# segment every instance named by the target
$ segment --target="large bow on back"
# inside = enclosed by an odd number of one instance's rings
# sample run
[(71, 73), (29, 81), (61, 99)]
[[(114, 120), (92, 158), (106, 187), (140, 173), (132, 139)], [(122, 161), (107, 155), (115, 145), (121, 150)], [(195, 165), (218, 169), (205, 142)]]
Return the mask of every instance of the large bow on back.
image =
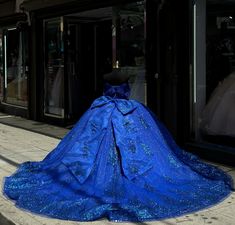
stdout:
[(114, 103), (118, 110), (124, 115), (125, 115), (133, 111), (134, 111), (137, 106), (132, 103), (134, 102), (124, 99), (120, 99), (112, 98), (108, 96), (103, 96), (95, 100), (91, 106), (91, 110), (92, 109), (103, 106), (104, 105), (108, 103)]
[[(126, 177), (130, 180), (137, 176), (141, 175), (152, 167), (153, 163), (151, 155), (151, 147), (147, 146), (143, 139), (148, 136), (148, 132), (146, 122), (143, 126), (143, 118), (135, 111), (140, 103), (130, 100), (112, 98), (108, 96), (102, 96), (94, 101), (90, 109), (90, 114), (87, 119), (88, 121), (86, 126), (83, 132), (77, 134), (78, 138), (73, 148), (69, 151), (66, 154), (62, 161), (72, 172), (81, 184), (88, 178), (95, 164), (95, 160), (100, 148), (107, 149), (104, 151), (110, 151), (108, 145), (114, 145), (120, 152), (122, 169)], [(87, 157), (83, 157), (85, 153)]]

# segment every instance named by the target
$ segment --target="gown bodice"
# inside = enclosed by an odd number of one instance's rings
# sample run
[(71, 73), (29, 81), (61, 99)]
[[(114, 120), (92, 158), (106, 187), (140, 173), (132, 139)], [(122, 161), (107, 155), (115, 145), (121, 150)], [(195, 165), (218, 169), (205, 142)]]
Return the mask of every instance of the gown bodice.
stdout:
[(106, 96), (113, 98), (128, 99), (130, 95), (130, 88), (128, 82), (124, 82), (126, 83), (123, 83), (119, 85), (112, 85), (108, 83), (105, 83), (104, 88), (104, 90), (103, 95)]

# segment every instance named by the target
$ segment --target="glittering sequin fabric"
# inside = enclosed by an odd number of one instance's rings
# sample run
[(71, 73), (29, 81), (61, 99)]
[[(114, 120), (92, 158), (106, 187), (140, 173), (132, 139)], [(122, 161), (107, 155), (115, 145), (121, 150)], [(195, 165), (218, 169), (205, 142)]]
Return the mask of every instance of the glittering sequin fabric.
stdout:
[(41, 162), (26, 162), (20, 165), (16, 172), (4, 180), (4, 195), (15, 201), (17, 206), (26, 210), (51, 217), (69, 220), (86, 221), (96, 220), (105, 217), (113, 221), (138, 221), (157, 220), (177, 216), (202, 209), (218, 202), (225, 198), (231, 191), (233, 185), (230, 177), (222, 171), (214, 167), (201, 162), (197, 157), (179, 148), (163, 125), (148, 108), (134, 100), (128, 100), (129, 90), (129, 84), (125, 83), (118, 86), (113, 86), (106, 84), (103, 96), (95, 100), (91, 106), (74, 127), (61, 141)]

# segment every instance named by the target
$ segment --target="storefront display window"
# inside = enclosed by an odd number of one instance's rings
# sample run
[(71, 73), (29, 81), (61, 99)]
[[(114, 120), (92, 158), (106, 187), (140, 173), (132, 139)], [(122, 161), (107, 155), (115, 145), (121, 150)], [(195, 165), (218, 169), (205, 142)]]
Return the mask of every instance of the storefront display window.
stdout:
[[(223, 3), (219, 3), (216, 1), (208, 0), (207, 2), (201, 1), (196, 1), (195, 6), (194, 13), (196, 13), (194, 23), (194, 80), (193, 106), (194, 110), (193, 117), (193, 122), (192, 137), (198, 141), (234, 147), (235, 135), (235, 12), (234, 7), (231, 7), (231, 2), (224, 1)], [(204, 36), (199, 39), (199, 32), (201, 32)], [(200, 25), (201, 29), (200, 31), (199, 24), (199, 17), (201, 18)], [(203, 33), (203, 27), (205, 28)]]
[(113, 7), (113, 67), (120, 67), (124, 71), (130, 74), (130, 78), (129, 82), (131, 87), (131, 98), (138, 100), (146, 105), (146, 91), (145, 68), (145, 5), (145, 1), (138, 1), (138, 2), (127, 4), (117, 7)]
[(45, 75), (44, 80), (45, 84), (44, 86), (45, 90), (44, 95), (44, 113), (56, 116), (63, 117), (64, 115), (64, 98), (63, 100), (64, 94), (64, 55), (63, 32), (63, 18), (56, 18), (54, 19), (46, 20), (44, 24), (44, 30), (45, 32), (44, 37), (45, 45), (44, 43), (45, 49)]
[(27, 101), (28, 103), (27, 94), (27, 83), (28, 65), (27, 60), (28, 62), (28, 53), (26, 33), (15, 28), (9, 28), (4, 31), (4, 36), (3, 40), (4, 46), (4, 55), (3, 53), (4, 59), (4, 69), (1, 71), (4, 71), (4, 85), (5, 91), (4, 102), (14, 105), (18, 105), (20, 106), (27, 107)]

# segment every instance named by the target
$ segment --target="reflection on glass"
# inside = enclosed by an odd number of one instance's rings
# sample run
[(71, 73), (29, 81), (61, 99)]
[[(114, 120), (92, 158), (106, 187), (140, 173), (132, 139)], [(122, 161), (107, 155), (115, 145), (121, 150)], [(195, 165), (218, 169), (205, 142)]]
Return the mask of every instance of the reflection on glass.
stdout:
[(27, 106), (27, 73), (26, 69), (27, 65), (27, 44), (25, 45), (27, 42), (22, 32), (18, 31), (15, 27), (11, 29), (8, 29), (4, 39), (6, 57), (5, 80), (6, 96), (5, 96), (7, 104), (8, 103), (23, 106)]
[(0, 100), (2, 100), (3, 96), (3, 37), (1, 32), (0, 34)]
[(45, 21), (45, 97), (45, 113), (51, 114), (62, 117), (64, 116), (64, 98), (63, 100), (64, 92), (64, 60), (63, 37), (63, 20), (59, 18)]
[(115, 32), (113, 32), (114, 39), (112, 40), (116, 42), (116, 58), (113, 58), (114, 62), (114, 67), (121, 67), (122, 70), (130, 74), (130, 78), (129, 82), (131, 87), (131, 98), (135, 99), (145, 104), (146, 104), (146, 91), (145, 68), (145, 5), (144, 1), (140, 1), (128, 4), (118, 7), (114, 7), (114, 17), (116, 17), (113, 21), (113, 27), (115, 27)]
[(224, 3), (222, 9), (220, 5), (213, 4), (213, 7), (210, 1), (207, 1), (207, 6), (205, 10), (207, 11), (206, 22), (206, 59), (205, 88), (200, 90), (204, 90), (206, 98), (206, 102), (204, 103), (203, 99), (198, 99), (196, 104), (201, 104), (203, 107), (202, 113), (194, 120), (200, 122), (199, 131), (201, 140), (216, 143), (233, 146), (234, 148), (235, 132), (235, 10), (232, 10), (231, 5)]

